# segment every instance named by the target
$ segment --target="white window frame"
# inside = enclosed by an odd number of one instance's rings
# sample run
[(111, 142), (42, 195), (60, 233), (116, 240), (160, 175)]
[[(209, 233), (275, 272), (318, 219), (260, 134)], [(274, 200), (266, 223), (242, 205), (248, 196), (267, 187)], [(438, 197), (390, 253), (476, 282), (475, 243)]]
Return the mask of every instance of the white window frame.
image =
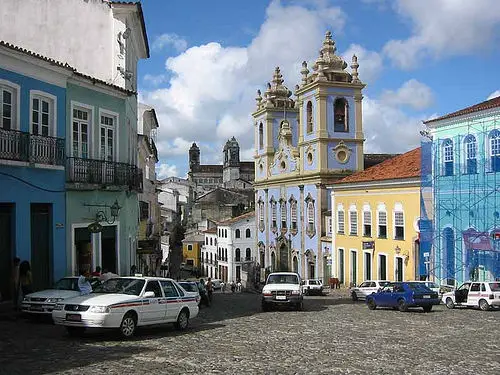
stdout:
[(326, 216), (326, 220), (327, 236), (332, 236), (333, 224), (333, 220), (331, 216)]
[(389, 238), (388, 230), (387, 215), (387, 210), (385, 205), (383, 204), (382, 204), (377, 207), (377, 238), (381, 238), (380, 235), (380, 229), (379, 231), (380, 223), (380, 212), (385, 213), (386, 221), (385, 225), (386, 229), (386, 236), (383, 238)]
[[(388, 261), (389, 257), (387, 253), (378, 253), (377, 260), (377, 276), (378, 280), (385, 280), (389, 279), (388, 274), (389, 269), (388, 268)], [(386, 277), (384, 278), (382, 278), (381, 273), (381, 266), (380, 268), (381, 262), (381, 256), (385, 256), (385, 261)]]
[[(373, 255), (372, 251), (366, 250), (364, 250), (363, 253), (363, 277), (364, 281), (369, 280), (373, 280)], [(367, 254), (369, 255), (370, 263), (370, 273), (371, 274), (367, 275), (367, 261), (366, 263)]]
[(398, 258), (402, 259), (402, 280), (400, 281), (405, 281), (405, 268), (404, 257), (400, 255), (395, 255), (394, 258), (394, 271), (393, 273), (394, 281), (397, 281), (397, 269), (396, 267)]
[[(337, 206), (336, 216), (337, 226), (337, 234), (340, 234), (345, 235), (345, 211), (342, 204), (341, 206), (341, 204)], [(339, 214), (340, 213), (342, 213), (343, 218), (340, 221)], [(342, 232), (341, 229), (341, 225), (342, 227)]]
[[(464, 137), (463, 144), (464, 159), (463, 172), (464, 174), (468, 174), (468, 160), (476, 160), (476, 174), (479, 170), (478, 161), (478, 140), (475, 134), (468, 134)], [(472, 138), (474, 142), (469, 142)]]
[[(351, 205), (349, 208), (349, 235), (352, 236), (357, 236), (358, 234), (358, 220), (357, 209), (355, 205)], [(356, 215), (355, 216), (354, 221), (353, 220), (352, 214)], [(354, 232), (353, 228), (354, 226), (355, 230)]]
[(277, 228), (277, 206), (276, 201), (272, 200), (271, 205), (271, 228)]
[(70, 157), (74, 157), (73, 143), (74, 139), (73, 138), (73, 119), (74, 121), (73, 113), (74, 109), (83, 110), (89, 112), (88, 121), (88, 158), (92, 160), (94, 156), (93, 137), (93, 131), (94, 117), (95, 107), (81, 102), (71, 101), (71, 110), (69, 118), (71, 122), (70, 131)]
[(500, 131), (499, 129), (492, 129), (488, 134), (488, 157), (489, 171), (494, 172), (494, 167), (492, 163), (491, 162), (492, 158), (496, 156), (500, 156), (500, 134), (497, 133)]
[(262, 225), (264, 225), (264, 219), (265, 221), (264, 212), (264, 203), (265, 202), (259, 201), (259, 220)]
[(98, 151), (99, 159), (103, 160), (101, 153), (102, 142), (101, 137), (101, 128), (108, 129), (112, 127), (102, 124), (101, 119), (102, 116), (108, 117), (113, 119), (113, 124), (112, 128), (114, 136), (113, 143), (114, 150), (113, 151), (113, 158), (111, 161), (115, 162), (119, 161), (119, 113), (109, 110), (103, 108), (99, 108), (98, 115), (99, 113), (99, 134), (98, 132), (99, 140), (99, 147)]
[[(451, 162), (453, 166), (453, 173), (455, 168), (454, 155), (454, 143), (452, 139), (448, 138), (445, 138), (443, 142), (443, 156), (442, 171), (441, 175), (445, 175), (446, 173), (446, 164), (447, 162)], [(448, 142), (449, 140), (449, 144), (447, 144)]]
[(307, 222), (308, 228), (312, 223), (312, 229), (315, 229), (315, 210), (314, 203), (315, 202), (311, 201), (307, 203)]
[(281, 228), (285, 228), (286, 230), (288, 221), (287, 218), (287, 205), (285, 200), (282, 200), (280, 203), (280, 218)]
[[(362, 233), (364, 237), (373, 237), (373, 226), (372, 213), (371, 209), (369, 205), (364, 205), (363, 207), (362, 226)], [(371, 236), (367, 236), (365, 232), (365, 225), (367, 225), (369, 224), (371, 228), (370, 235)], [(368, 213), (370, 218), (369, 223), (365, 220), (365, 214), (366, 214)]]
[[(340, 279), (341, 269), (342, 269), (343, 278), (342, 282), (345, 284), (346, 275), (345, 270), (346, 263), (345, 261), (346, 251), (344, 247), (338, 247), (337, 250), (337, 267), (339, 279)], [(342, 250), (342, 262), (339, 260), (341, 259), (340, 254), (340, 250)], [(340, 266), (342, 263), (343, 267), (341, 268)]]
[[(0, 78), (0, 89), (6, 89), (6, 91), (10, 91), (12, 96), (11, 111), (11, 130), (20, 130), (20, 85), (14, 83)], [(0, 129), (3, 129), (2, 119), (3, 104), (3, 99), (0, 99), (0, 106), (2, 106), (0, 109)]]
[[(349, 266), (350, 264), (349, 271), (349, 276), (350, 282), (355, 284), (357, 283), (357, 279), (359, 276), (359, 272), (358, 265), (359, 261), (358, 254), (358, 250), (356, 249), (351, 249), (353, 248), (349, 249)], [(352, 259), (352, 254), (355, 253), (356, 255), (356, 263), (353, 268)], [(356, 279), (353, 279), (353, 270), (356, 269)]]
[[(55, 137), (57, 136), (57, 98), (56, 96), (43, 91), (35, 90), (30, 90), (29, 95), (29, 130), (30, 134), (33, 134), (33, 100), (35, 99), (39, 100), (40, 106), (41, 106), (41, 102), (43, 100), (47, 101), (49, 105), (49, 125), (48, 136)], [(41, 129), (42, 125), (41, 124), (41, 108), (39, 106), (39, 131), (38, 135), (42, 136)]]
[[(290, 203), (291, 219), (291, 224), (290, 222), (291, 228), (291, 229), (298, 230), (298, 217), (297, 206), (297, 202), (296, 200), (292, 200)], [(293, 227), (293, 223), (295, 223), (295, 228)]]
[[(393, 238), (399, 240), (404, 240), (406, 236), (405, 224), (405, 214), (402, 205), (399, 203), (397, 203), (393, 211)], [(403, 232), (403, 238), (396, 238), (396, 227), (401, 227), (401, 225), (396, 225), (396, 214), (399, 214), (397, 213), (402, 214), (403, 218), (403, 226), (402, 224)]]

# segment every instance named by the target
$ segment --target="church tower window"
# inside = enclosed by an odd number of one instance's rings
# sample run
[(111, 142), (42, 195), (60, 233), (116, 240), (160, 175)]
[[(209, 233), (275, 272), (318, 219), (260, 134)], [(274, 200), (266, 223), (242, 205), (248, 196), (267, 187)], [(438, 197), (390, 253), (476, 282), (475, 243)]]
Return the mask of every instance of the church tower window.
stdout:
[(312, 133), (313, 131), (313, 113), (312, 102), (308, 100), (306, 108), (307, 116), (307, 133)]
[(348, 119), (348, 104), (345, 98), (337, 98), (334, 103), (334, 132), (349, 132)]
[(259, 125), (259, 132), (258, 136), (259, 142), (259, 149), (263, 149), (264, 139), (263, 126), (262, 121)]

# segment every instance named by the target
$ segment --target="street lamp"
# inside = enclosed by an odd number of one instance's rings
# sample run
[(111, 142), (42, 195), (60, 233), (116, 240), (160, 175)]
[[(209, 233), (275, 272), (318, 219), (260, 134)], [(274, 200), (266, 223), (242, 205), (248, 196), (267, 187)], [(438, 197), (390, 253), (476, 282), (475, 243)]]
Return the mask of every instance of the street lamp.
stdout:
[(398, 246), (396, 246), (395, 249), (396, 254), (398, 254), (399, 255), (401, 251), (401, 248)]
[[(84, 204), (84, 206), (91, 207), (103, 207), (104, 209), (96, 211), (95, 219), (88, 227), (89, 232), (93, 233), (97, 233), (101, 232), (103, 228), (101, 224), (103, 221), (110, 225), (114, 224), (115, 221), (119, 214), (121, 208), (116, 199), (112, 206), (104, 204), (105, 205), (93, 204)], [(105, 209), (109, 207), (110, 213), (110, 219), (106, 214)]]

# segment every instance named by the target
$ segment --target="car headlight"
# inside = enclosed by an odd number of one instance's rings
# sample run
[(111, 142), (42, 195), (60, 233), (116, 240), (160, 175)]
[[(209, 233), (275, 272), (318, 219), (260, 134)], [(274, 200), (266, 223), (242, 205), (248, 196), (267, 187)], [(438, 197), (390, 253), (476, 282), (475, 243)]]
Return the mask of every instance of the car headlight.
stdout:
[(24, 297), (23, 301), (21, 302), (30, 302), (31, 298), (30, 300), (30, 297)]
[(106, 306), (91, 306), (89, 310), (89, 312), (96, 313), (108, 313), (110, 312), (110, 308)]
[(300, 290), (292, 290), (291, 293), (293, 295), (299, 295), (300, 294)]
[(53, 309), (54, 310), (63, 310), (64, 305), (62, 304), (56, 304)]
[(49, 298), (44, 302), (49, 303), (56, 303), (61, 301), (65, 298)]

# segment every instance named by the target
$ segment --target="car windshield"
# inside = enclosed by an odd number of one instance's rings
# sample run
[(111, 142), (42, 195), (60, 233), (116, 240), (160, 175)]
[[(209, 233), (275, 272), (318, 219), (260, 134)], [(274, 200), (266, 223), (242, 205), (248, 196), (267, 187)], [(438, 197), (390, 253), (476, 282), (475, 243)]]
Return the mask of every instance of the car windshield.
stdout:
[(498, 292), (500, 291), (500, 282), (491, 282), (493, 283), (489, 283), (489, 284), (491, 291)]
[(411, 290), (418, 291), (429, 291), (429, 288), (425, 285), (421, 283), (407, 283), (407, 284)]
[(106, 281), (99, 286), (94, 289), (94, 293), (114, 293), (134, 295), (140, 295), (146, 280), (141, 279), (127, 278), (114, 278)]
[(179, 282), (179, 285), (184, 289), (187, 291), (192, 292), (196, 292), (199, 290), (197, 285), (192, 283)]
[(55, 283), (53, 289), (62, 290), (69, 290), (78, 291), (78, 285), (77, 280), (79, 279), (73, 278), (63, 278), (61, 279)]
[(276, 275), (271, 274), (268, 278), (268, 284), (299, 284), (298, 276), (296, 275), (292, 275), (274, 274)]
[(311, 285), (319, 285), (319, 281), (315, 280), (310, 280), (309, 283)]
[(439, 287), (436, 283), (430, 282), (426, 282), (428, 283), (423, 284), (430, 288), (439, 288)]

